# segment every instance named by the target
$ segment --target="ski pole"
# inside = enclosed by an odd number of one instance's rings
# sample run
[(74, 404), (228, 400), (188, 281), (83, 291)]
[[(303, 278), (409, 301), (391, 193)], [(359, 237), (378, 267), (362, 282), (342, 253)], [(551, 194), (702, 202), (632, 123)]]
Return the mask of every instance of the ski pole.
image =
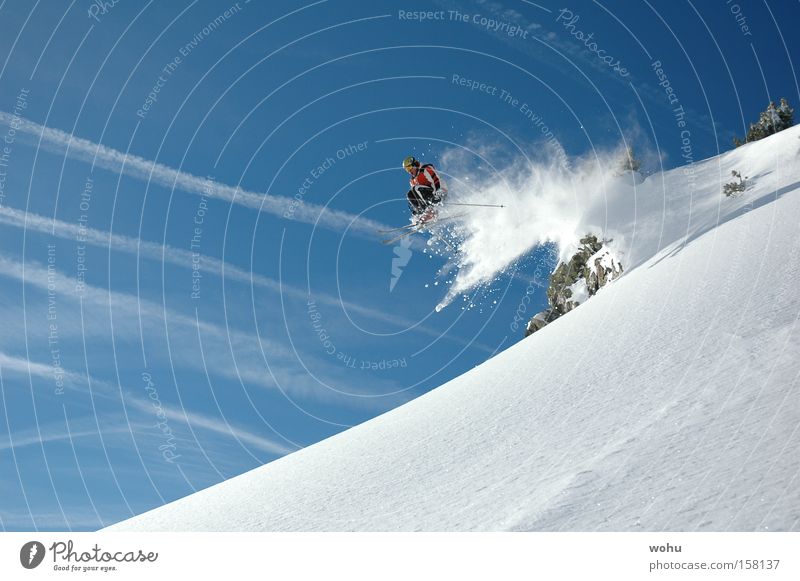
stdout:
[(443, 205), (456, 206), (468, 206), (487, 207), (491, 207), (502, 208), (506, 207), (505, 205), (487, 204), (463, 203), (448, 202)]

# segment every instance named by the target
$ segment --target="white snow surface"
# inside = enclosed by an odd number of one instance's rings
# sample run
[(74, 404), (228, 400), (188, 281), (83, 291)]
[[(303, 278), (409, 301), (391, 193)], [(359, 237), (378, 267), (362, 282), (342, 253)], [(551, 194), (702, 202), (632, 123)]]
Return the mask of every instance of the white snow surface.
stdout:
[(569, 288), (571, 292), (570, 301), (580, 304), (583, 304), (589, 297), (589, 292), (586, 279), (582, 278), (571, 285)]
[[(614, 248), (627, 273), (586, 303), (478, 367), (407, 404), (359, 426), (235, 478), (110, 527), (114, 530), (160, 531), (475, 530), (616, 531), (705, 530), (800, 530), (800, 327), (797, 323), (800, 310), (800, 128), (794, 128), (703, 162), (654, 175), (639, 184), (612, 179), (604, 194), (608, 200), (570, 224), (578, 238), (590, 223), (615, 240)], [(749, 176), (749, 189), (736, 199), (725, 198), (720, 190), (734, 168)], [(549, 236), (524, 221), (517, 225), (534, 244)]]

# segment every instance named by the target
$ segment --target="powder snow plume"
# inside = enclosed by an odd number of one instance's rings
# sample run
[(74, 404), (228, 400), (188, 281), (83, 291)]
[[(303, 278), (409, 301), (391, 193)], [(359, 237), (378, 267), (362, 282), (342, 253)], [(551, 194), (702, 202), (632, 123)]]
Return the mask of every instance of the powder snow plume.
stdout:
[[(576, 247), (579, 239), (589, 232), (615, 240), (616, 246), (625, 245), (624, 232), (613, 228), (608, 219), (612, 215), (616, 221), (625, 216), (633, 217), (635, 197), (631, 195), (631, 186), (635, 186), (635, 174), (616, 175), (625, 149), (621, 147), (606, 151), (595, 151), (583, 158), (568, 159), (560, 145), (551, 142), (540, 148), (535, 157), (519, 153), (512, 158), (497, 149), (483, 148), (448, 150), (441, 156), (440, 169), (447, 178), (449, 193), (441, 217), (455, 216), (458, 249), (442, 272), (455, 273), (450, 289), (436, 309), (441, 309), (457, 297), (506, 273), (512, 265), (538, 245), (552, 243), (556, 245), (561, 259), (566, 258)], [(462, 206), (457, 204), (493, 204), (506, 206), (502, 208)]]

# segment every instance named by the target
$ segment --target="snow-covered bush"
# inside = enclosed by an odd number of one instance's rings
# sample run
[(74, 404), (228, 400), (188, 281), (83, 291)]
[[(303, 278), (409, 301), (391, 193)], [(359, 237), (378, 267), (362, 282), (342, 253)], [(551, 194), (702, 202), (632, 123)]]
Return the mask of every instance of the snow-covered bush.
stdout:
[(741, 173), (733, 169), (731, 173), (733, 177), (738, 179), (738, 181), (729, 182), (723, 185), (723, 194), (730, 198), (740, 193), (744, 192), (747, 186), (746, 179), (748, 178), (742, 178)]

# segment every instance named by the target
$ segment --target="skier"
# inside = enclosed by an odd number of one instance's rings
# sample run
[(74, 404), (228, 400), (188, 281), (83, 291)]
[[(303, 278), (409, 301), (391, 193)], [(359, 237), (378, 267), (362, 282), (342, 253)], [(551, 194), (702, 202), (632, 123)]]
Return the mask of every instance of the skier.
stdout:
[(435, 218), (436, 214), (435, 206), (441, 203), (446, 192), (436, 171), (432, 164), (421, 164), (414, 156), (407, 156), (403, 162), (403, 167), (410, 175), (410, 189), (407, 194), (407, 198), (412, 215), (412, 221), (420, 225)]

